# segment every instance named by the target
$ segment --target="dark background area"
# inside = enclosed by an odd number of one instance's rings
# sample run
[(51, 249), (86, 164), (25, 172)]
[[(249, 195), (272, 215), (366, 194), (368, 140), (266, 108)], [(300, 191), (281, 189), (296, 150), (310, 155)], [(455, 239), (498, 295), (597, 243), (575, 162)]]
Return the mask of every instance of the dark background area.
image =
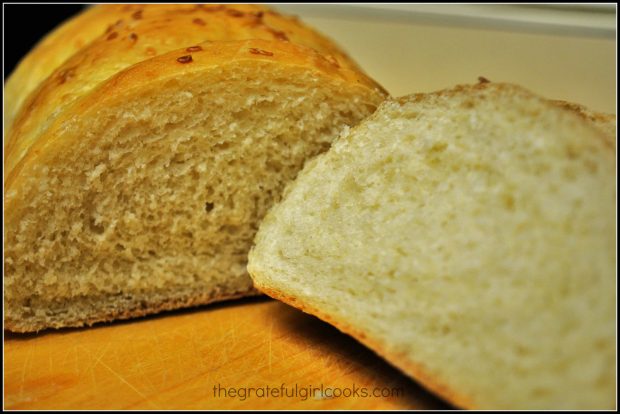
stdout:
[(8, 77), (19, 62), (32, 48), (39, 40), (65, 20), (83, 10), (86, 6), (82, 4), (64, 4), (60, 5), (46, 4), (4, 4), (4, 18), (4, 80)]

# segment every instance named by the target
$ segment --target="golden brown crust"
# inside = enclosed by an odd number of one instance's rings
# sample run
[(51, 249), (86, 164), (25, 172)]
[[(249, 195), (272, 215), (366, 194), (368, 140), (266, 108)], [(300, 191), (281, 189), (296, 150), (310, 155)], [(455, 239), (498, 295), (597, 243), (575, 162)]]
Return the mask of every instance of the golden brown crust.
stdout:
[(524, 89), (516, 85), (505, 83), (492, 82), (485, 78), (480, 77), (485, 80), (479, 80), (479, 82), (475, 84), (462, 84), (429, 93), (425, 92), (411, 94), (392, 99), (401, 105), (408, 103), (419, 102), (423, 100), (427, 100), (434, 97), (444, 97), (457, 96), (462, 94), (465, 92), (474, 92), (488, 89), (501, 90), (509, 90), (522, 92)]
[[(65, 61), (75, 53), (83, 49), (96, 39), (113, 35), (128, 28), (135, 28), (138, 32), (150, 25), (164, 38), (168, 38), (173, 49), (173, 43), (189, 35), (192, 39), (186, 38), (188, 42), (202, 42), (206, 40), (235, 40), (255, 38), (289, 41), (311, 47), (327, 55), (332, 55), (339, 63), (351, 68), (359, 68), (339, 49), (328, 39), (306, 27), (294, 17), (283, 16), (263, 6), (251, 5), (136, 4), (132, 5), (117, 4), (90, 7), (85, 11), (61, 25), (41, 40), (31, 52), (24, 57), (6, 82), (5, 93), (5, 132), (9, 130), (24, 101), (37, 86)], [(147, 57), (167, 50), (157, 50), (153, 44), (150, 49), (144, 47)], [(130, 40), (142, 40), (136, 31), (137, 39), (129, 33)], [(182, 22), (181, 27), (176, 27), (175, 22)]]
[[(17, 120), (11, 135), (13, 139), (5, 145), (5, 193), (20, 186), (16, 184), (27, 165), (33, 165), (41, 155), (49, 156), (48, 150), (55, 148), (57, 140), (63, 139), (63, 145), (70, 145), (67, 141), (71, 138), (64, 133), (64, 124), (72, 119), (85, 116), (88, 111), (96, 110), (98, 105), (111, 105), (115, 102), (121, 102), (142, 86), (148, 88), (155, 78), (161, 77), (186, 76), (193, 73), (242, 62), (246, 66), (276, 63), (293, 67), (305, 67), (321, 73), (326, 77), (337, 79), (379, 95), (384, 93), (376, 83), (362, 73), (335, 65), (322, 55), (311, 49), (287, 42), (277, 42), (254, 39), (253, 40), (222, 42), (207, 42), (199, 44), (201, 50), (197, 52), (187, 52), (187, 47), (161, 55), (134, 65), (116, 74), (100, 84), (89, 93), (72, 102), (50, 125), (38, 126), (45, 123), (42, 118), (39, 125), (30, 125), (31, 116), (25, 116), (26, 126), (29, 130), (19, 134), (21, 130), (18, 125), (22, 120)], [(50, 77), (38, 91), (50, 86), (49, 100), (38, 114), (41, 118), (50, 111), (54, 104), (60, 105), (59, 98), (51, 92), (58, 90), (58, 85), (50, 85)], [(188, 64), (179, 63), (178, 58), (189, 54), (193, 56), (192, 62)], [(71, 65), (74, 60), (69, 60), (61, 69)], [(271, 54), (255, 53), (255, 50), (267, 51)], [(38, 99), (38, 95), (29, 100)]]
[[(369, 337), (362, 331), (352, 326), (346, 322), (335, 318), (306, 303), (303, 303), (293, 296), (288, 295), (283, 292), (261, 284), (259, 280), (263, 279), (258, 272), (254, 271), (253, 275), (254, 285), (258, 290), (275, 299), (279, 300), (304, 312), (313, 315), (334, 326), (342, 332), (351, 336), (372, 350), (399, 369), (425, 386), (425, 387), (452, 404), (458, 407), (469, 409), (474, 409), (475, 407), (472, 401), (469, 397), (460, 394), (436, 378), (429, 374), (420, 361), (411, 361), (402, 356), (392, 353), (384, 343), (374, 338)], [(259, 277), (254, 277), (255, 273)]]
[(87, 319), (81, 319), (69, 321), (65, 321), (54, 326), (48, 324), (42, 325), (33, 324), (31, 320), (26, 321), (28, 322), (9, 319), (5, 319), (4, 329), (16, 333), (27, 333), (38, 332), (44, 329), (54, 328), (58, 329), (65, 328), (76, 328), (90, 326), (99, 323), (130, 319), (144, 316), (157, 314), (162, 312), (203, 305), (250, 296), (260, 295), (260, 293), (254, 289), (217, 296), (213, 296), (207, 293), (199, 294), (195, 296), (174, 298), (162, 302), (154, 303), (145, 303), (141, 300), (136, 300), (130, 308), (115, 309), (111, 311), (101, 313)]
[(550, 100), (551, 103), (561, 108), (571, 111), (587, 121), (601, 131), (610, 145), (615, 148), (616, 144), (616, 115), (591, 111), (591, 110), (582, 105), (560, 100)]
[(612, 114), (608, 114), (596, 112), (590, 110), (582, 105), (561, 100), (550, 100), (551, 103), (558, 106), (572, 111), (576, 113), (585, 119), (591, 121), (598, 121), (603, 122), (614, 121), (616, 117)]
[(91, 7), (75, 17), (69, 20), (44, 37), (19, 63), (5, 84), (5, 93), (4, 128), (5, 132), (9, 131), (14, 119), (27, 96), (56, 68), (63, 62), (72, 55), (102, 33), (110, 22), (116, 22), (122, 17), (121, 8), (117, 7)]
[[(135, 64), (144, 65), (154, 59), (154, 68), (150, 77), (167, 75), (156, 57), (177, 49), (184, 49), (205, 42), (222, 42), (220, 49), (225, 49), (226, 42), (260, 38), (268, 50), (286, 45), (298, 45), (297, 54), (319, 54), (323, 59), (316, 59), (317, 65), (331, 73), (347, 72), (356, 76), (344, 75), (352, 81), (385, 92), (382, 88), (363, 74), (355, 63), (332, 42), (294, 19), (272, 12), (267, 7), (251, 5), (223, 5), (111, 5), (97, 6), (73, 19), (46, 38), (35, 50), (24, 59), (7, 83), (7, 117), (12, 119), (11, 113), (16, 114), (12, 127), (7, 131), (5, 145), (5, 177), (58, 116), (65, 113), (75, 100), (83, 98), (119, 72)], [(67, 48), (76, 53), (66, 59), (65, 44), (60, 41), (81, 32), (77, 45), (86, 44), (78, 48)], [(26, 100), (24, 96), (49, 74), (49, 75)], [(24, 73), (40, 73), (25, 80)], [(33, 71), (33, 67), (46, 68)], [(60, 58), (64, 63), (57, 67)], [(219, 63), (225, 63), (215, 55)], [(314, 64), (306, 59), (305, 64)], [(218, 53), (218, 48), (210, 50)]]

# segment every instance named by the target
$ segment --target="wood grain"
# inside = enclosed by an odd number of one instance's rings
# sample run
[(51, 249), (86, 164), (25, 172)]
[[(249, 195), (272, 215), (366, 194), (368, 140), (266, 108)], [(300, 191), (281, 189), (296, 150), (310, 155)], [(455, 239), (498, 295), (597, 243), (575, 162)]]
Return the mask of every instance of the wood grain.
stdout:
[[(126, 322), (100, 325), (87, 329), (73, 329), (45, 332), (35, 335), (20, 335), (5, 333), (4, 401), (6, 409), (365, 409), (438, 409), (449, 408), (356, 341), (317, 319), (278, 302), (262, 298), (255, 298)], [(359, 396), (328, 398), (318, 393), (308, 396), (308, 387), (322, 386), (342, 389), (365, 388), (371, 392), (376, 388), (397, 389), (399, 394), (387, 397)], [(287, 388), (288, 397), (261, 397), (267, 386), (280, 389), (283, 383)], [(242, 390), (247, 396), (224, 396), (225, 387), (255, 387), (254, 391)], [(296, 385), (297, 397), (292, 394)]]

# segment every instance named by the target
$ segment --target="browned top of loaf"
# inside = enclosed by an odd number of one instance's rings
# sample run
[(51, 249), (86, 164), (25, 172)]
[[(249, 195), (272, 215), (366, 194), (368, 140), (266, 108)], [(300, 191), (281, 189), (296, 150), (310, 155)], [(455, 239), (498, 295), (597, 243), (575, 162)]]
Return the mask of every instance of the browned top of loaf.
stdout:
[(611, 144), (615, 149), (616, 143), (616, 116), (612, 114), (601, 113), (592, 111), (582, 105), (560, 100), (551, 100), (552, 103), (558, 106), (569, 110), (585, 119), (604, 133), (604, 136), (609, 144)]
[[(331, 41), (299, 22), (296, 18), (283, 16), (263, 6), (249, 5), (173, 5), (109, 5), (95, 6), (65, 24), (51, 34), (22, 61), (7, 83), (7, 116), (13, 110), (16, 114), (5, 143), (5, 178), (28, 153), (33, 145), (64, 113), (75, 101), (84, 97), (120, 72), (140, 62), (147, 62), (174, 50), (186, 50), (180, 57), (194, 53), (191, 48), (203, 42), (216, 42), (226, 46), (221, 42), (251, 39), (262, 39), (263, 48), (267, 50), (284, 47), (289, 53), (312, 56), (311, 64), (305, 59), (303, 64), (310, 64), (318, 70), (385, 93), (382, 88), (369, 78)], [(38, 76), (45, 76), (46, 71), (50, 73), (23, 102), (20, 109), (10, 108), (19, 105), (21, 94), (15, 91), (33, 89)], [(164, 74), (165, 67), (158, 63), (150, 74), (146, 71), (141, 76), (156, 76)], [(265, 59), (269, 55), (248, 53), (243, 58)], [(23, 75), (38, 67), (39, 75), (28, 77)], [(66, 58), (67, 50), (75, 53)], [(172, 65), (182, 64), (175, 59)], [(299, 47), (287, 48), (289, 44)], [(9, 184), (5, 180), (5, 190)]]

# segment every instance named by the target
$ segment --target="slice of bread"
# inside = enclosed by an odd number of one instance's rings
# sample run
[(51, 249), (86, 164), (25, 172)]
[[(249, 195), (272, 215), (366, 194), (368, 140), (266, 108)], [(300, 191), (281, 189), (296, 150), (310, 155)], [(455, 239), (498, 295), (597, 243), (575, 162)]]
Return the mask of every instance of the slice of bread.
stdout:
[(427, 94), (419, 94), (385, 102), (374, 114), (337, 140), (328, 152), (310, 162), (261, 224), (247, 267), (258, 289), (329, 322), (361, 341), (430, 389), (460, 407), (491, 409), (609, 409), (615, 407), (616, 338), (615, 154), (603, 131), (572, 109), (542, 99), (521, 88), (507, 84), (485, 83)]
[[(307, 159), (327, 149), (343, 127), (355, 124), (373, 112), (387, 94), (331, 42), (295, 20), (258, 6), (146, 5), (100, 6), (68, 23), (73, 33), (85, 25), (106, 23), (98, 35), (61, 64), (46, 51), (34, 50), (51, 73), (21, 104), (5, 142), (4, 316), (5, 328), (17, 332), (91, 324), (257, 293), (246, 271), (247, 255), (260, 220)], [(33, 61), (27, 57), (17, 70), (15, 83)], [(21, 101), (18, 93), (7, 98), (13, 107)], [(24, 90), (32, 85), (24, 80)]]

